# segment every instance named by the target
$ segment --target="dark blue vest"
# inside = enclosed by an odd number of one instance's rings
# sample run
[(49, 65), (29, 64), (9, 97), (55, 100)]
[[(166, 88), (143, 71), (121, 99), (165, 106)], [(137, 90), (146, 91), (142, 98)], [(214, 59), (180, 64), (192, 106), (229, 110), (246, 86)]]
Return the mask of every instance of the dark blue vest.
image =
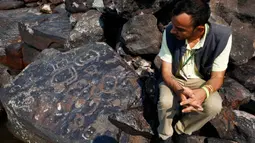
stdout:
[[(206, 37), (205, 41), (204, 46), (199, 49), (198, 48), (195, 52), (195, 63), (198, 70), (205, 80), (208, 80), (210, 77), (214, 60), (217, 58), (224, 49), (225, 48), (228, 41), (229, 37), (231, 34), (231, 29), (228, 27), (212, 23), (209, 23), (209, 31)], [(166, 37), (167, 45), (172, 55), (173, 60), (172, 65), (172, 72), (175, 76), (176, 75), (179, 67), (182, 56), (185, 54), (186, 50), (185, 40), (179, 40), (172, 34), (170, 32), (172, 28), (172, 27), (171, 23), (166, 29)]]

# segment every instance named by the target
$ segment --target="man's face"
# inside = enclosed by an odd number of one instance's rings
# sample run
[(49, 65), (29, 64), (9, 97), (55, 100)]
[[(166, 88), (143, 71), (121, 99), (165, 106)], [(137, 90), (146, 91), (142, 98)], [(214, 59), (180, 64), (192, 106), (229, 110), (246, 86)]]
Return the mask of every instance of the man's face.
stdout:
[(195, 34), (195, 30), (192, 24), (192, 17), (189, 15), (185, 13), (183, 13), (176, 16), (173, 16), (171, 20), (172, 22), (172, 26), (173, 26), (170, 32), (174, 35), (177, 39), (182, 40), (191, 38)]

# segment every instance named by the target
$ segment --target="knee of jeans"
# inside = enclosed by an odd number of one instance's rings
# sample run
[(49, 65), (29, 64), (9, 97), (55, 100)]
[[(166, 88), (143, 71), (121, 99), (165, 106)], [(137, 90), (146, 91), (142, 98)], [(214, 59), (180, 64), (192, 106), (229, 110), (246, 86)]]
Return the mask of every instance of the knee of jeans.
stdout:
[(162, 98), (158, 101), (160, 102), (158, 103), (161, 108), (171, 108), (173, 105), (173, 101), (169, 98)]
[(222, 109), (222, 102), (217, 102), (219, 103), (210, 103), (206, 105), (205, 105), (204, 109), (205, 107), (205, 113), (209, 115), (213, 115), (214, 116), (220, 113)]

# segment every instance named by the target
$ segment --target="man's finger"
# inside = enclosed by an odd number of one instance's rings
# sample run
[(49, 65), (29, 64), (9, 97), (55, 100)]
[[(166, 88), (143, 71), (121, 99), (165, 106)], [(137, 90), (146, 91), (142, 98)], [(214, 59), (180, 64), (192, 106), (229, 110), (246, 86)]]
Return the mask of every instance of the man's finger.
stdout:
[(186, 96), (182, 94), (181, 97), (181, 101), (183, 101), (187, 100)]
[(188, 113), (193, 111), (197, 111), (193, 106), (189, 106), (181, 111), (184, 113)]
[(192, 102), (189, 104), (200, 111), (203, 111), (203, 107), (195, 102)]
[(181, 102), (180, 104), (181, 106), (189, 104), (195, 100), (191, 98), (190, 98), (186, 100)]

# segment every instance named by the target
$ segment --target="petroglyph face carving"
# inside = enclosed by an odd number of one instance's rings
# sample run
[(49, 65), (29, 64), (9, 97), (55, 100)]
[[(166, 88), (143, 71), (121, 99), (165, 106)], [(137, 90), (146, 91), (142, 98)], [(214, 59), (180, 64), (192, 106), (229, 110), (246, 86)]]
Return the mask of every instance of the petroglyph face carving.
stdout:
[(53, 75), (52, 82), (54, 84), (58, 84), (63, 83), (61, 84), (66, 84), (68, 85), (77, 80), (78, 77), (76, 69), (73, 67), (68, 67), (64, 68), (57, 70), (55, 74)]
[(77, 57), (75, 61), (76, 65), (81, 66), (83, 66), (87, 63), (92, 61), (93, 60), (97, 61), (100, 55), (99, 52), (93, 50), (89, 50), (88, 53), (84, 54), (86, 55), (82, 55), (78, 57)]

